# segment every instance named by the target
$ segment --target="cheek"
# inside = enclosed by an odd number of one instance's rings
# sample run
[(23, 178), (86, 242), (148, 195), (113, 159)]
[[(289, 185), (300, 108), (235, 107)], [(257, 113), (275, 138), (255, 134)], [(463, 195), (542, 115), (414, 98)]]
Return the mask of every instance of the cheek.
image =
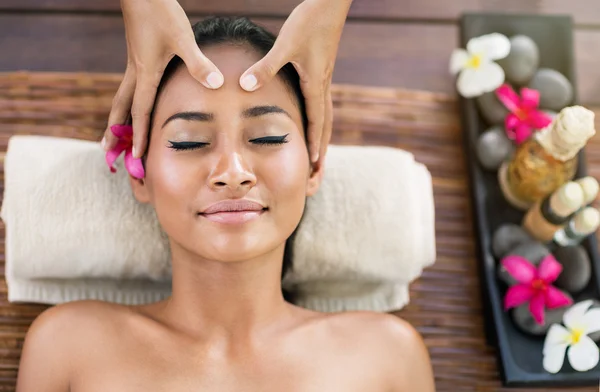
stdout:
[(146, 170), (148, 181), (148, 186), (151, 198), (151, 202), (155, 209), (158, 217), (165, 230), (168, 232), (172, 229), (184, 228), (186, 220), (193, 216), (192, 205), (193, 199), (197, 192), (197, 185), (194, 181), (198, 174), (194, 172), (194, 165), (186, 164), (186, 161), (169, 152), (157, 152), (156, 156), (148, 158)]
[(306, 190), (309, 173), (309, 162), (307, 150), (303, 140), (299, 139), (300, 140), (291, 142), (276, 155), (270, 158), (261, 168), (261, 176), (269, 193), (270, 202), (277, 208), (279, 214), (285, 214), (290, 215), (290, 218), (299, 220), (303, 210), (306, 197)]

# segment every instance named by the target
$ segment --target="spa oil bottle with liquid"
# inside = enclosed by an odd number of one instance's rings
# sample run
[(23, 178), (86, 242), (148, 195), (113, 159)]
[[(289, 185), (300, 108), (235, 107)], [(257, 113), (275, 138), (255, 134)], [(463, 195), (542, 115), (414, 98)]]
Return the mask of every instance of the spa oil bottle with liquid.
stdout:
[(572, 106), (563, 109), (554, 119), (549, 126), (535, 133), (526, 141), (518, 146), (511, 159), (503, 163), (498, 173), (500, 186), (506, 200), (515, 207), (523, 211), (531, 208), (533, 204), (543, 199), (555, 191), (562, 185), (574, 178), (578, 164), (578, 153), (595, 133), (593, 112), (581, 106)]

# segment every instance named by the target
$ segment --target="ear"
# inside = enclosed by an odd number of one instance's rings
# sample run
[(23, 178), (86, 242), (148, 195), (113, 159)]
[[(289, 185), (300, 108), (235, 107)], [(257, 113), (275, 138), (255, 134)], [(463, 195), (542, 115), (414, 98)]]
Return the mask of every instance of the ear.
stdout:
[(311, 165), (310, 174), (308, 179), (306, 195), (308, 197), (312, 196), (317, 193), (322, 181), (324, 173), (324, 156), (321, 156), (319, 160)]
[(147, 184), (146, 179), (138, 179), (130, 175), (129, 178), (130, 183), (134, 196), (138, 202), (146, 204), (146, 203), (150, 203), (151, 199), (149, 189)]

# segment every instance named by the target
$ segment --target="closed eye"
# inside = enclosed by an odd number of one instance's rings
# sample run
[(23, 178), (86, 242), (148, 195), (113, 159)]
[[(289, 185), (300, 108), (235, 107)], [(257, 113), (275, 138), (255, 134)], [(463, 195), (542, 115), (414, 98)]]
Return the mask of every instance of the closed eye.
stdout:
[(194, 150), (202, 148), (208, 145), (210, 143), (198, 142), (177, 142), (169, 141), (170, 145), (168, 147), (173, 149), (177, 151), (190, 150)]
[(290, 134), (285, 134), (287, 135), (279, 136), (270, 136), (259, 138), (251, 139), (250, 142), (254, 144), (263, 145), (278, 145), (283, 144), (288, 142), (287, 137)]

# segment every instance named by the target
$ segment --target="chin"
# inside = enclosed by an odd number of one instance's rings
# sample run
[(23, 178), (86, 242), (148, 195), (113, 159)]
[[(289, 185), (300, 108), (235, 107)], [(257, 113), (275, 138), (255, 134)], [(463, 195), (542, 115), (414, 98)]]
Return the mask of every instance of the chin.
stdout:
[(253, 259), (264, 255), (273, 251), (279, 247), (285, 245), (285, 240), (275, 242), (273, 237), (269, 238), (269, 235), (258, 233), (222, 233), (218, 235), (207, 237), (213, 239), (208, 243), (203, 243), (200, 247), (196, 246), (195, 253), (206, 259), (230, 263)]

